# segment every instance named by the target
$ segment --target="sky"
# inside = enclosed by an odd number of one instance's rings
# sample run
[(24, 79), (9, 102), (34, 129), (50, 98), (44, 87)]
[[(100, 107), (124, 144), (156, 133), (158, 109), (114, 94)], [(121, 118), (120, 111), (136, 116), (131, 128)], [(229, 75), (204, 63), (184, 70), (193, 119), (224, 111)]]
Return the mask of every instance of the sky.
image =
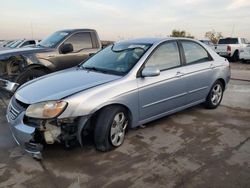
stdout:
[(221, 32), (224, 37), (236, 36), (250, 38), (250, 0), (0, 0), (0, 39), (32, 38), (37, 39), (41, 39), (58, 30), (73, 28), (91, 28), (97, 30), (102, 40), (117, 40), (146, 37), (161, 37), (170, 36), (172, 29), (184, 30), (199, 39), (204, 38), (205, 32), (213, 30), (217, 32)]

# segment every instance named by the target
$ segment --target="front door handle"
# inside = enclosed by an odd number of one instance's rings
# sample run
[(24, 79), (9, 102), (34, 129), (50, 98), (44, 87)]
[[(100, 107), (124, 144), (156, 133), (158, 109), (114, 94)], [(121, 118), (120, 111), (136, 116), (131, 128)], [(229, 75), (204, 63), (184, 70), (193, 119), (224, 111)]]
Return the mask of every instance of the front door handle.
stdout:
[(181, 77), (185, 74), (179, 71), (176, 73), (176, 77)]
[(215, 68), (214, 64), (210, 64), (210, 68), (213, 69)]
[(55, 57), (55, 55), (51, 54), (49, 55), (47, 56), (49, 57)]

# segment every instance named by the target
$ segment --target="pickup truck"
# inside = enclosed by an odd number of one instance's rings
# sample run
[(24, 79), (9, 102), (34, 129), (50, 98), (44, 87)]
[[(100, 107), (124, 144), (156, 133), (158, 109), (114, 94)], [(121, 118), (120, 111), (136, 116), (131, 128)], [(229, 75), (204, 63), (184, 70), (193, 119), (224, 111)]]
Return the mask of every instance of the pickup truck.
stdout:
[(87, 58), (91, 55), (97, 52), (101, 49), (101, 43), (98, 35), (96, 31), (91, 29), (72, 29), (70, 30), (64, 30), (58, 31), (54, 33), (48, 37), (42, 40), (39, 44), (34, 47), (23, 48), (0, 51), (0, 88), (4, 89), (10, 92), (14, 92), (18, 87), (28, 81), (53, 72), (69, 68), (77, 65)]
[(250, 60), (250, 44), (248, 44), (240, 53), (240, 60), (244, 62), (249, 62)]
[(241, 51), (246, 47), (248, 42), (247, 39), (237, 37), (239, 38), (226, 38), (220, 39), (218, 43), (215, 47), (215, 52), (221, 56), (225, 57), (234, 62), (239, 61), (239, 56)]

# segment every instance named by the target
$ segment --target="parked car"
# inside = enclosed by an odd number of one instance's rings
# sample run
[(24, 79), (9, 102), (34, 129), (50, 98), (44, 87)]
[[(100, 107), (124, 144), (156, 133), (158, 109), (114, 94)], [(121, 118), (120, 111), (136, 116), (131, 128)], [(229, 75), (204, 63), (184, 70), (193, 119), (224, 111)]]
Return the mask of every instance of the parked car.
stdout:
[(224, 38), (219, 40), (218, 45), (215, 46), (215, 51), (221, 56), (228, 58), (234, 62), (239, 60), (240, 51), (246, 47), (248, 42), (247, 39), (237, 37), (239, 38)]
[(176, 38), (167, 38), (165, 39), (140, 39), (118, 42), (102, 50), (77, 67), (47, 75), (29, 82), (20, 87), (11, 100), (7, 112), (7, 117), (14, 139), (30, 153), (37, 157), (43, 148), (42, 143), (52, 144), (58, 141), (67, 145), (76, 141), (81, 144), (86, 135), (93, 133), (96, 148), (101, 151), (108, 151), (122, 145), (127, 129), (132, 128), (195, 105), (204, 103), (207, 108), (214, 109), (220, 104), (225, 89), (230, 78), (230, 70), (229, 63), (226, 59), (219, 56), (210, 48), (196, 40)]
[(207, 39), (201, 39), (203, 40), (198, 40), (201, 42), (207, 45), (214, 50), (215, 48), (215, 46), (211, 40)]
[(9, 45), (15, 42), (15, 40), (6, 40), (8, 41), (4, 41), (1, 45), (1, 47), (0, 45), (1, 49), (8, 46)]
[(0, 47), (3, 47), (8, 44), (14, 41), (12, 40), (7, 40), (3, 41), (0, 45)]
[(65, 30), (56, 32), (43, 40), (35, 47), (23, 48), (7, 50), (0, 52), (0, 87), (8, 91), (13, 92), (21, 85), (30, 80), (44, 75), (52, 72), (72, 67), (77, 65), (85, 59), (90, 55), (95, 53), (101, 49), (101, 44), (98, 35), (96, 31), (91, 29), (73, 29), (71, 30)]
[(33, 40), (21, 39), (19, 40), (18, 40), (12, 44), (7, 47), (12, 48), (20, 48), (30, 45), (28, 46), (32, 45), (33, 46), (37, 45), (39, 40)]
[(240, 55), (240, 60), (242, 60), (244, 62), (250, 61), (250, 45), (249, 43), (246, 47), (241, 50)]

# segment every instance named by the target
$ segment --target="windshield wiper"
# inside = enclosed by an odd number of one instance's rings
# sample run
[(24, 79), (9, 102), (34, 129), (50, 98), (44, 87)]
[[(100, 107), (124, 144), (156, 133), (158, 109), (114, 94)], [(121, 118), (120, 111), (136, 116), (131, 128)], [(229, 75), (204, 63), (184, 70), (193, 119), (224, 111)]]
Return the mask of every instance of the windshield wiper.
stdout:
[(107, 70), (102, 69), (94, 67), (88, 67), (80, 66), (81, 69), (93, 71), (98, 72), (107, 73)]

